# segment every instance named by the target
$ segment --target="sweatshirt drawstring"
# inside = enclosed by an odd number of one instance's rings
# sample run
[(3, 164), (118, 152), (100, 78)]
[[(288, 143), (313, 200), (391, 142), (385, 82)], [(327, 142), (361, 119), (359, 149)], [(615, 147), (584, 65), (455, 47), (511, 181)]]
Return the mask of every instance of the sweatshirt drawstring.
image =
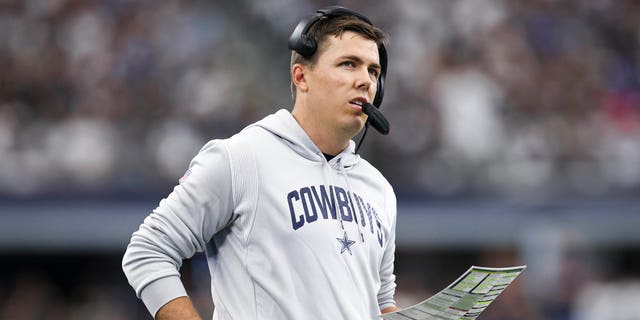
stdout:
[[(347, 175), (344, 165), (342, 164), (341, 157), (336, 161), (339, 166), (339, 170), (343, 176), (346, 182), (348, 199), (352, 210), (353, 218), (357, 227), (360, 240), (361, 243), (364, 243), (364, 236), (361, 229), (360, 222), (358, 220), (351, 189), (352, 190), (351, 186), (349, 182), (348, 173)], [(342, 220), (340, 220), (340, 221), (342, 225)]]
[[(365, 242), (363, 233), (362, 232), (360, 224), (361, 223), (358, 219), (356, 209), (356, 204), (354, 203), (354, 199), (352, 195), (352, 190), (346, 170), (342, 162), (342, 158), (336, 158), (337, 169), (343, 177), (345, 181), (347, 189), (347, 196), (354, 220), (358, 230), (359, 238), (361, 243)], [(337, 215), (340, 228), (340, 236), (346, 233), (344, 222), (342, 218), (342, 213), (336, 209), (336, 215)], [(333, 175), (329, 171), (329, 181), (331, 185), (335, 190), (336, 184)], [(330, 162), (325, 160), (325, 163), (331, 172), (332, 166), (328, 163)], [(334, 189), (334, 197), (338, 197), (337, 196)], [(326, 170), (323, 170), (324, 174), (326, 174)]]
[[(338, 218), (339, 224), (339, 225), (341, 229), (340, 235), (341, 235), (345, 232), (346, 232), (342, 218), (342, 216), (340, 212), (339, 213), (336, 207), (336, 214)], [(336, 185), (332, 175), (330, 171), (329, 173), (329, 178), (330, 186), (333, 186), (334, 190), (333, 195), (334, 193), (334, 197), (336, 197), (335, 191), (335, 187)], [(331, 170), (331, 166), (328, 161), (325, 160), (325, 164), (326, 164), (329, 170)], [(324, 172), (326, 173), (326, 169)], [(337, 160), (340, 161), (340, 159)]]

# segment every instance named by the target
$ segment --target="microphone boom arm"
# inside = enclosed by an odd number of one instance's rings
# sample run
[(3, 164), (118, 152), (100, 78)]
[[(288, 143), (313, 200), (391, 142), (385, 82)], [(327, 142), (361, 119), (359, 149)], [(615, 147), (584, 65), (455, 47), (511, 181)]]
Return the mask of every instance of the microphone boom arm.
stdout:
[(371, 103), (366, 103), (362, 105), (362, 109), (363, 113), (367, 114), (368, 118), (367, 122), (371, 124), (377, 131), (384, 135), (386, 135), (389, 133), (390, 127), (389, 123), (382, 113), (375, 107)]

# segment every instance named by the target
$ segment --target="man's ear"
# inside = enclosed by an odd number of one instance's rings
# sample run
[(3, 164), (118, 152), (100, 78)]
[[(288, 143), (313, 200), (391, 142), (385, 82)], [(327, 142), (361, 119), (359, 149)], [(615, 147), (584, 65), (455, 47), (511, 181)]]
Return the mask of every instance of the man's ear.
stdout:
[(306, 75), (306, 73), (308, 69), (307, 67), (301, 64), (297, 63), (292, 67), (291, 72), (291, 80), (294, 85), (302, 92), (307, 92), (308, 90), (308, 85)]

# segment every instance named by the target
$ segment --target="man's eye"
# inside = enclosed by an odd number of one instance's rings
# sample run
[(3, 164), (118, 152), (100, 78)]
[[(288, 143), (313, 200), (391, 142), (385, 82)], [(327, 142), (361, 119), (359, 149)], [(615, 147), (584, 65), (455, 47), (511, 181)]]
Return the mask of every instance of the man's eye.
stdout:
[(353, 62), (349, 61), (344, 61), (346, 62), (342, 62), (341, 65), (344, 66), (349, 67), (353, 67), (356, 65)]
[(370, 75), (376, 78), (378, 77), (379, 73), (378, 71), (374, 69), (370, 69), (369, 71)]

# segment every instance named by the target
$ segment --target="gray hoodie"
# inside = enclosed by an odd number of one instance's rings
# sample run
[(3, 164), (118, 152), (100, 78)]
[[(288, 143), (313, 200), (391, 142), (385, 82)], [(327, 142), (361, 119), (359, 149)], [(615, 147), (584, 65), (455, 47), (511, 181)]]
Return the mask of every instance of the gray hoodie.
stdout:
[(131, 284), (152, 314), (168, 301), (187, 294), (178, 276), (181, 260), (205, 250), (210, 271), (215, 320), (284, 319), (370, 320), (379, 315), (381, 309), (394, 305), (395, 278), (393, 271), (395, 245), (396, 199), (391, 186), (378, 170), (354, 153), (354, 141), (344, 151), (328, 162), (287, 109), (280, 110), (227, 139), (209, 141), (191, 162), (188, 171), (170, 195), (160, 203), (133, 235), (123, 259), (123, 269)]

